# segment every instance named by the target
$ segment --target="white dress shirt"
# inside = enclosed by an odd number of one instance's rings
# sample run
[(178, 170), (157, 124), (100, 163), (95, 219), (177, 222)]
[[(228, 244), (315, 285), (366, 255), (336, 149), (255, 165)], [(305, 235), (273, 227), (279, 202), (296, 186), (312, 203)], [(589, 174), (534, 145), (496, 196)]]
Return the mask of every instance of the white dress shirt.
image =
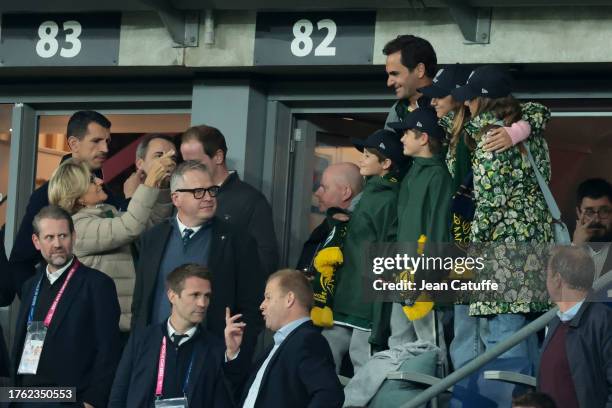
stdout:
[(194, 232), (190, 235), (193, 236), (201, 229), (203, 225), (189, 227), (183, 224), (180, 220), (177, 213), (176, 219), (179, 229), (181, 237), (183, 237), (185, 228), (186, 229), (190, 229)]
[[(179, 342), (179, 346), (188, 341), (195, 333), (197, 329), (197, 326), (194, 326), (186, 332), (181, 334), (185, 335), (188, 337), (183, 337)], [(173, 328), (169, 318), (168, 317), (167, 324), (167, 330), (169, 338), (172, 339), (172, 337), (177, 331)]]
[(270, 361), (276, 351), (289, 334), (302, 324), (310, 320), (310, 317), (304, 317), (291, 322), (279, 329), (274, 335), (274, 346), (259, 369), (246, 397), (243, 408), (253, 408), (257, 399), (263, 376)]
[(56, 280), (60, 278), (63, 273), (72, 265), (74, 258), (74, 256), (66, 265), (54, 272), (50, 272), (49, 269), (49, 265), (47, 265), (46, 270), (46, 276), (50, 283), (51, 286)]

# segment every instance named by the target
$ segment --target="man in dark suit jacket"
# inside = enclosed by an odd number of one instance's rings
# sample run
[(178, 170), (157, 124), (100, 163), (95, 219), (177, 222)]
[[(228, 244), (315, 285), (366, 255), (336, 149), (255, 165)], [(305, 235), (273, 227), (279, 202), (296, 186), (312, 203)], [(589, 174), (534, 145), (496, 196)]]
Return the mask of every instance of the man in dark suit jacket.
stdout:
[[(274, 345), (267, 349), (255, 365), (243, 391), (240, 407), (247, 408), (290, 408), (311, 407), (328, 408), (341, 407), (344, 401), (344, 394), (336, 374), (330, 347), (318, 328), (314, 327), (309, 316), (313, 301), (313, 289), (304, 275), (300, 271), (285, 269), (271, 275), (266, 286), (264, 300), (260, 307), (266, 323), (266, 327), (275, 332), (274, 337)], [(240, 314), (230, 317), (227, 311), (225, 337), (227, 358), (231, 359), (241, 352), (240, 347), (244, 323), (238, 322)], [(227, 366), (226, 369), (229, 373), (234, 368)]]
[(603, 304), (593, 301), (590, 297), (595, 267), (589, 252), (583, 248), (572, 246), (556, 248), (549, 260), (547, 274), (547, 288), (551, 298), (558, 306), (557, 316), (551, 321), (543, 344), (538, 373), (538, 390), (548, 394), (561, 407), (576, 407), (603, 408), (612, 406), (612, 310)]
[[(110, 132), (111, 122), (105, 117), (96, 111), (78, 111), (69, 118), (67, 129), (67, 140), (72, 153), (63, 157), (62, 162), (71, 157), (86, 164), (99, 178), (103, 178), (101, 168), (107, 157), (110, 140)], [(33, 232), (32, 223), (35, 215), (44, 207), (49, 205), (48, 194), (48, 182), (44, 184), (33, 192), (30, 198), (10, 255), (10, 267), (15, 289), (21, 297), (19, 292), (24, 282), (34, 274), (36, 266), (42, 259), (38, 251), (33, 246), (31, 237)], [(113, 205), (117, 208), (126, 208), (125, 201), (119, 199), (105, 189), (108, 197), (106, 202)]]
[(165, 321), (170, 312), (170, 305), (167, 298), (164, 284), (166, 276), (176, 267), (186, 263), (196, 263), (207, 267), (211, 272), (214, 292), (205, 322), (205, 327), (222, 340), (225, 324), (225, 306), (242, 314), (247, 325), (244, 353), (239, 360), (250, 363), (258, 335), (264, 325), (258, 311), (258, 306), (265, 282), (265, 278), (261, 270), (256, 246), (250, 235), (236, 230), (230, 225), (215, 217), (217, 186), (214, 185), (206, 167), (197, 161), (188, 161), (179, 165), (171, 177), (172, 200), (177, 210), (176, 217), (155, 226), (142, 235), (139, 245), (139, 257), (136, 273), (136, 280), (132, 306), (132, 328), (137, 329)]
[[(220, 408), (232, 406), (232, 400), (224, 379), (223, 369), (225, 348), (223, 342), (200, 326), (210, 302), (211, 290), (211, 276), (207, 268), (196, 264), (186, 264), (175, 269), (166, 277), (167, 295), (172, 305), (172, 314), (162, 323), (150, 325), (143, 331), (133, 333), (124, 352), (115, 377), (109, 403), (109, 408), (142, 407), (152, 407), (156, 398), (167, 399), (187, 397), (187, 406)], [(164, 353), (164, 368), (160, 368), (160, 360)], [(157, 378), (163, 379), (161, 389), (157, 384)]]
[(216, 128), (204, 125), (188, 128), (181, 137), (181, 144), (180, 149), (184, 160), (196, 160), (208, 167), (214, 184), (220, 187), (217, 199), (218, 205), (217, 216), (243, 232), (247, 232), (255, 239), (260, 259), (260, 263), (267, 276), (277, 270), (279, 259), (278, 244), (276, 238), (271, 207), (264, 195), (254, 187), (240, 179), (237, 172), (228, 170), (226, 161), (227, 151), (227, 146), (224, 135)]
[[(72, 219), (68, 213), (56, 206), (49, 206), (42, 209), (34, 219), (34, 244), (48, 265), (39, 267), (38, 273), (24, 284), (22, 301), (17, 320), (13, 353), (12, 376), (16, 385), (26, 387), (42, 386), (61, 387), (76, 387), (76, 400), (86, 407), (102, 407), (106, 406), (119, 356), (119, 320), (120, 312), (115, 286), (111, 278), (101, 272), (82, 265), (72, 254), (75, 237)], [(36, 371), (27, 373), (20, 369), (26, 343), (29, 321), (48, 327)]]

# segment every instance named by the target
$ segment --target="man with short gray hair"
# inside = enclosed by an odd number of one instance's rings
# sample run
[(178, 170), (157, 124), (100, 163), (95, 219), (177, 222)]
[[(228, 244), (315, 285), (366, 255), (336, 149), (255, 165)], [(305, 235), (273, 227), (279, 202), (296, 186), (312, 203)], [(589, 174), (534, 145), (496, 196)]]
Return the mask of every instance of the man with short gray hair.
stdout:
[(171, 312), (164, 284), (168, 274), (177, 267), (186, 263), (193, 263), (208, 267), (212, 274), (215, 287), (215, 295), (211, 301), (205, 322), (206, 328), (219, 337), (223, 339), (225, 307), (229, 307), (242, 315), (247, 326), (244, 352), (240, 358), (250, 362), (257, 336), (263, 325), (258, 309), (259, 300), (265, 284), (265, 277), (260, 266), (256, 245), (252, 237), (237, 230), (229, 224), (215, 216), (217, 206), (216, 197), (220, 188), (213, 183), (208, 167), (197, 161), (186, 161), (178, 166), (171, 176), (170, 183), (172, 201), (176, 209), (176, 216), (150, 229), (141, 236), (139, 248), (140, 255), (136, 271), (136, 281), (132, 307), (132, 327), (139, 330), (150, 324), (161, 323)]
[(595, 269), (593, 259), (585, 249), (577, 247), (561, 247), (554, 250), (548, 263), (547, 280), (547, 288), (552, 301), (556, 303), (559, 309), (556, 316), (549, 325), (547, 335), (543, 344), (538, 379), (538, 390), (551, 396), (559, 407), (584, 407), (603, 408), (612, 406), (612, 309), (601, 303), (594, 302), (590, 295)]

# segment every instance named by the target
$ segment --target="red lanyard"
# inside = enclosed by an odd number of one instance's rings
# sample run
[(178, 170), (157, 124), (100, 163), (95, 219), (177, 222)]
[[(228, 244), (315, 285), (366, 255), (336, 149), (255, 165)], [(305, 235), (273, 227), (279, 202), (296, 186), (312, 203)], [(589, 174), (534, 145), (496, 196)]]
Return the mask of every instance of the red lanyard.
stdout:
[[(162, 339), (162, 343), (160, 351), (158, 366), (157, 378), (155, 394), (155, 398), (161, 398), (163, 394), (163, 385), (165, 369), (166, 361), (166, 356), (167, 342), (165, 334)], [(193, 364), (195, 351), (193, 351), (191, 357), (183, 385), (182, 391), (184, 395), (186, 395)]]
[[(58, 305), (69, 282), (80, 265), (80, 263), (75, 256), (73, 264), (69, 271), (65, 280), (52, 303), (48, 311), (43, 323), (45, 327), (49, 327)], [(28, 322), (29, 323), (33, 320), (34, 308), (37, 302), (41, 284), (44, 274), (43, 275), (36, 288), (34, 296), (32, 302), (30, 310), (30, 314)]]
[(162, 396), (163, 388), (163, 384), (165, 368), (166, 360), (166, 351), (167, 345), (166, 336), (163, 336), (159, 359), (158, 367), (157, 380), (155, 395), (158, 399)]

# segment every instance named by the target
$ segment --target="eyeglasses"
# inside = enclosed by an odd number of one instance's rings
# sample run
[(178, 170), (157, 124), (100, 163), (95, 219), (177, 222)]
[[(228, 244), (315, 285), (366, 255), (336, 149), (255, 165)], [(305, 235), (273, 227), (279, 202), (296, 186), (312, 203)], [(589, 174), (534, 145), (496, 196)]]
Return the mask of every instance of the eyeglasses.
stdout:
[(583, 213), (586, 217), (591, 218), (595, 216), (596, 214), (601, 219), (605, 219), (609, 218), (612, 213), (612, 209), (608, 207), (603, 207), (596, 210), (589, 208), (583, 210)]
[(220, 188), (219, 186), (212, 186), (208, 188), (181, 189), (174, 190), (177, 192), (188, 192), (192, 193), (194, 198), (197, 199), (202, 199), (205, 195), (207, 191), (212, 198), (216, 197), (218, 192)]

